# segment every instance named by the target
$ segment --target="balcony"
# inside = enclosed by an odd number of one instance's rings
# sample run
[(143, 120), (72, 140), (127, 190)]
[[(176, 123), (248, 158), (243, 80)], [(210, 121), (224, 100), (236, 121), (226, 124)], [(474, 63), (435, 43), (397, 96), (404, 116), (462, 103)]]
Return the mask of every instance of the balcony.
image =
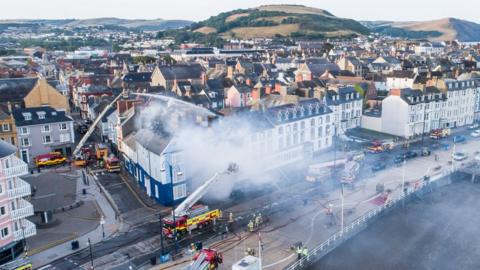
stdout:
[(12, 166), (8, 168), (4, 168), (0, 169), (0, 179), (16, 177), (28, 174), (28, 165), (17, 157), (13, 156), (12, 159)]
[(36, 227), (33, 223), (26, 219), (22, 221), (23, 225), (23, 227), (16, 231), (14, 231), (14, 237), (15, 241), (18, 241), (24, 239), (22, 238), (27, 238), (36, 235)]
[(31, 195), (31, 186), (25, 181), (19, 178), (18, 177), (15, 181), (15, 187), (7, 190), (7, 193), (10, 199), (14, 199), (24, 197)]
[(16, 210), (11, 211), (11, 216), (12, 220), (20, 219), (25, 218), (29, 216), (32, 216), (34, 213), (33, 205), (27, 201), (23, 199), (20, 199), (18, 204)]

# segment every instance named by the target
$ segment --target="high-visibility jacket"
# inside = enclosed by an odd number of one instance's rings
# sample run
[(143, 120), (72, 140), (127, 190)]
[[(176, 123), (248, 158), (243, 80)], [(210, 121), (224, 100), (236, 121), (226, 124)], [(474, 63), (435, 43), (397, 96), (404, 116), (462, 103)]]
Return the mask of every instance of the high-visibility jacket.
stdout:
[(306, 248), (304, 248), (302, 252), (304, 256), (307, 256), (308, 254), (308, 249)]

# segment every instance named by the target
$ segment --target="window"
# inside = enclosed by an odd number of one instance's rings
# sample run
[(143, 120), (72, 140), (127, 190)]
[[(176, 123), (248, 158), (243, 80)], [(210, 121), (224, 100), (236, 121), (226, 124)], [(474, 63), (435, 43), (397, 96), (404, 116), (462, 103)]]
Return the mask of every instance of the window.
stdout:
[(23, 116), (25, 121), (27, 121), (31, 120), (31, 113), (22, 113), (22, 117)]
[(60, 142), (66, 142), (70, 141), (70, 134), (68, 133), (63, 133), (61, 134), (60, 135)]
[(60, 123), (59, 125), (59, 129), (62, 130), (67, 130), (67, 123)]
[(50, 125), (44, 125), (42, 128), (42, 132), (50, 132), (51, 130), (51, 129)]
[(6, 210), (5, 206), (1, 206), (0, 209), (0, 215), (2, 215), (2, 216), (6, 214)]
[(29, 128), (23, 127), (21, 128), (20, 129), (20, 133), (21, 135), (25, 135), (29, 134)]
[(187, 189), (186, 184), (180, 184), (182, 185), (177, 185), (173, 187), (173, 190), (174, 200), (177, 200), (186, 197), (187, 193)]
[(8, 124), (2, 124), (2, 130), (3, 132), (7, 132), (10, 131), (10, 125)]
[(1, 237), (4, 238), (8, 237), (9, 233), (9, 231), (8, 227), (4, 227), (6, 228), (1, 229)]
[(52, 139), (50, 135), (45, 135), (47, 136), (43, 136), (43, 142), (44, 144), (48, 144), (52, 143)]
[(46, 113), (42, 111), (41, 112), (37, 112), (37, 115), (39, 119), (45, 119), (45, 115)]
[(22, 145), (23, 146), (30, 146), (30, 142), (29, 138), (23, 138), (21, 139)]

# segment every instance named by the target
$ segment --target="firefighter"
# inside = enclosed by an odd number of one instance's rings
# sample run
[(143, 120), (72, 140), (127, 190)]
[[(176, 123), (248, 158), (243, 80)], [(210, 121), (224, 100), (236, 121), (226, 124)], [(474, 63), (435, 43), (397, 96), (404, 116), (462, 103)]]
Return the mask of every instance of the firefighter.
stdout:
[(248, 227), (248, 231), (253, 232), (254, 230), (254, 224), (252, 220), (250, 220), (247, 226)]
[(230, 212), (229, 215), (229, 220), (228, 221), (230, 224), (234, 222), (234, 217), (232, 212)]
[(256, 226), (255, 222), (256, 220), (256, 216), (254, 213), (252, 219), (254, 225), (254, 229)]
[(258, 216), (259, 225), (263, 223), (263, 219), (261, 213), (259, 213)]
[(196, 252), (196, 247), (195, 243), (191, 243), (190, 246), (190, 248), (193, 254), (194, 253)]
[(308, 251), (307, 247), (303, 247), (302, 251), (302, 255), (305, 257), (309, 256), (308, 255)]
[(260, 223), (261, 218), (261, 214), (260, 214), (256, 216), (254, 222), (254, 224), (255, 228), (259, 227), (261, 222)]
[(297, 256), (297, 260), (300, 260), (302, 256), (302, 249), (299, 245), (296, 250)]

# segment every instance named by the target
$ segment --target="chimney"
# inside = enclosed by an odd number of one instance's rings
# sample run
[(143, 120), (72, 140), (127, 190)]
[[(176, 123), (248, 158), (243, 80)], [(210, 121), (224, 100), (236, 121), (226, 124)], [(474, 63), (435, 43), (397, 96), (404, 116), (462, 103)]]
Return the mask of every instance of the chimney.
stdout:
[(400, 96), (401, 94), (401, 89), (391, 89), (389, 93), (389, 95)]
[(245, 83), (247, 84), (245, 85), (252, 86), (252, 80), (249, 78), (247, 78)]
[(7, 105), (8, 109), (8, 111), (11, 115), (12, 111), (12, 105), (10, 101), (8, 101)]
[(201, 79), (202, 77), (202, 86), (205, 86), (207, 81), (207, 76), (205, 72), (202, 72)]

